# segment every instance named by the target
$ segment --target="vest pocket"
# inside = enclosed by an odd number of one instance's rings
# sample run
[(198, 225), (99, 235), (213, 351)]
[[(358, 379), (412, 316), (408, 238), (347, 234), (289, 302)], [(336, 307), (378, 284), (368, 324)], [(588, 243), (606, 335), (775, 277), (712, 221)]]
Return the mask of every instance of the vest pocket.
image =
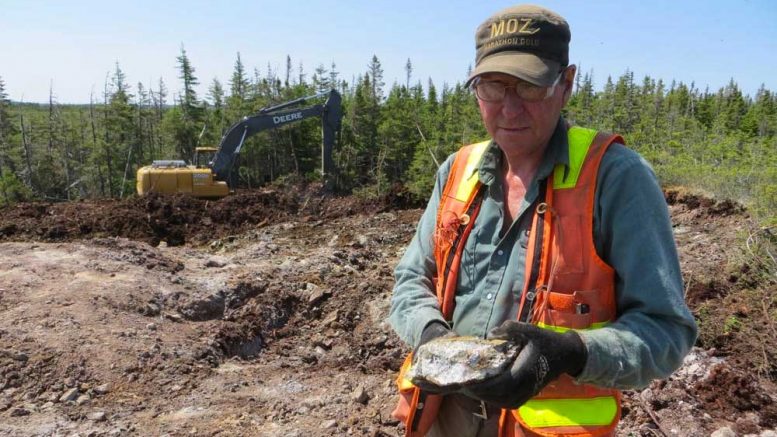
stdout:
[(599, 312), (597, 294), (597, 290), (575, 291), (571, 293), (566, 293), (547, 291), (540, 298), (538, 320), (539, 324), (543, 327), (561, 331), (569, 329), (587, 329), (593, 325), (594, 315)]

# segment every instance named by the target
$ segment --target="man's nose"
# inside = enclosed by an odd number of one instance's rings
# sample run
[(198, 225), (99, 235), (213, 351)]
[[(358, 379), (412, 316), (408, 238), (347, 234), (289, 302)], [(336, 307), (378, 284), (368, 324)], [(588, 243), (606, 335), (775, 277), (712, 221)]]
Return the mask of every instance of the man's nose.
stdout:
[(502, 102), (502, 110), (503, 114), (507, 117), (513, 117), (521, 114), (525, 111), (524, 104), (524, 100), (519, 96), (514, 88), (507, 88), (505, 91), (505, 95)]

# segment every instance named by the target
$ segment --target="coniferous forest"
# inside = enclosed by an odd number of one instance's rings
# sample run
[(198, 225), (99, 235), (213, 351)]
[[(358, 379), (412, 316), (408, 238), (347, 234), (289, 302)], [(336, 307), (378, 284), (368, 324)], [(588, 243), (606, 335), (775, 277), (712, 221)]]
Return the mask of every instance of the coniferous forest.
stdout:
[[(0, 206), (27, 200), (57, 201), (99, 197), (117, 198), (135, 195), (135, 170), (158, 159), (192, 159), (195, 146), (216, 146), (227, 127), (259, 109), (335, 88), (342, 94), (344, 114), (341, 132), (335, 149), (336, 185), (340, 190), (366, 196), (380, 196), (399, 184), (421, 199), (431, 190), (437, 165), (461, 145), (486, 139), (474, 95), (463, 83), (437, 85), (430, 79), (423, 82), (414, 77), (411, 60), (405, 64), (405, 83), (385, 84), (380, 60), (373, 55), (362, 74), (349, 81), (342, 79), (335, 64), (308, 72), (288, 56), (285, 70), (246, 68), (238, 53), (229, 81), (211, 80), (206, 95), (198, 95), (196, 69), (182, 48), (177, 60), (179, 83), (131, 83), (117, 62), (99, 95), (89, 95), (89, 105), (58, 104), (53, 89), (48, 104), (10, 102), (0, 76)], [(578, 71), (575, 91), (565, 111), (567, 119), (576, 124), (622, 134), (628, 144), (651, 162), (663, 185), (683, 186), (717, 198), (729, 198), (745, 204), (763, 223), (777, 224), (777, 94), (762, 86), (753, 97), (743, 94), (734, 79), (718, 90), (702, 89), (693, 84), (635, 76), (628, 70), (618, 78), (608, 77), (602, 89), (594, 89), (594, 72)], [(237, 180), (240, 187), (255, 187), (279, 180), (313, 180), (320, 176), (321, 137), (320, 120), (315, 117), (280, 129), (266, 131), (248, 139), (242, 149)]]

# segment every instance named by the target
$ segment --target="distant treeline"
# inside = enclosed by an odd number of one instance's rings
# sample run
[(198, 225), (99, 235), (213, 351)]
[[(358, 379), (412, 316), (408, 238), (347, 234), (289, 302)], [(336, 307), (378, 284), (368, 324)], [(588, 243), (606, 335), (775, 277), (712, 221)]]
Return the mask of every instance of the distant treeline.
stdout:
[[(238, 55), (227, 86), (214, 78), (205, 97), (194, 92), (199, 81), (183, 47), (178, 58), (180, 89), (172, 98), (166, 83), (130, 85), (118, 62), (99, 96), (91, 96), (89, 105), (59, 105), (53, 95), (48, 105), (10, 103), (0, 77), (0, 205), (28, 199), (65, 200), (94, 197), (117, 197), (133, 195), (136, 169), (157, 159), (192, 159), (195, 146), (216, 145), (229, 125), (262, 108), (335, 88), (342, 94), (345, 114), (335, 155), (338, 188), (366, 196), (381, 195), (398, 183), (423, 199), (432, 187), (436, 166), (461, 145), (486, 139), (473, 93), (461, 83), (437, 87), (430, 79), (425, 85), (414, 79), (411, 61), (407, 60), (405, 83), (384, 84), (381, 61), (374, 55), (365, 72), (349, 81), (342, 79), (334, 63), (328, 68), (322, 65), (309, 74), (287, 57), (286, 71), (248, 71)], [(608, 77), (603, 90), (594, 90), (592, 72), (579, 72), (573, 97), (565, 110), (566, 118), (575, 124), (621, 133), (629, 144), (651, 162), (663, 184), (688, 186), (717, 197), (739, 200), (767, 222), (777, 223), (777, 95), (762, 86), (753, 98), (743, 94), (734, 80), (716, 91), (674, 82), (669, 84), (647, 77), (637, 81), (629, 70), (616, 79)], [(251, 137), (242, 148), (238, 181), (242, 187), (255, 187), (281, 178), (312, 179), (319, 177), (321, 132), (319, 119), (312, 119)]]

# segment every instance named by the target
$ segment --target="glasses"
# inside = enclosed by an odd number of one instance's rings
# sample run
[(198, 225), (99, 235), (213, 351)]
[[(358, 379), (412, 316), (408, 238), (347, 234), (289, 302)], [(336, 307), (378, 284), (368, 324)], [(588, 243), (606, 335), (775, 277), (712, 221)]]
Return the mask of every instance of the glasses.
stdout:
[(520, 99), (531, 102), (541, 101), (549, 98), (553, 96), (556, 86), (559, 82), (563, 74), (563, 70), (556, 78), (551, 86), (547, 87), (543, 87), (532, 84), (526, 81), (520, 80), (514, 84), (508, 85), (502, 82), (482, 80), (478, 77), (473, 85), (473, 88), (478, 99), (487, 102), (496, 103), (501, 102), (504, 98), (508, 88), (513, 88)]

